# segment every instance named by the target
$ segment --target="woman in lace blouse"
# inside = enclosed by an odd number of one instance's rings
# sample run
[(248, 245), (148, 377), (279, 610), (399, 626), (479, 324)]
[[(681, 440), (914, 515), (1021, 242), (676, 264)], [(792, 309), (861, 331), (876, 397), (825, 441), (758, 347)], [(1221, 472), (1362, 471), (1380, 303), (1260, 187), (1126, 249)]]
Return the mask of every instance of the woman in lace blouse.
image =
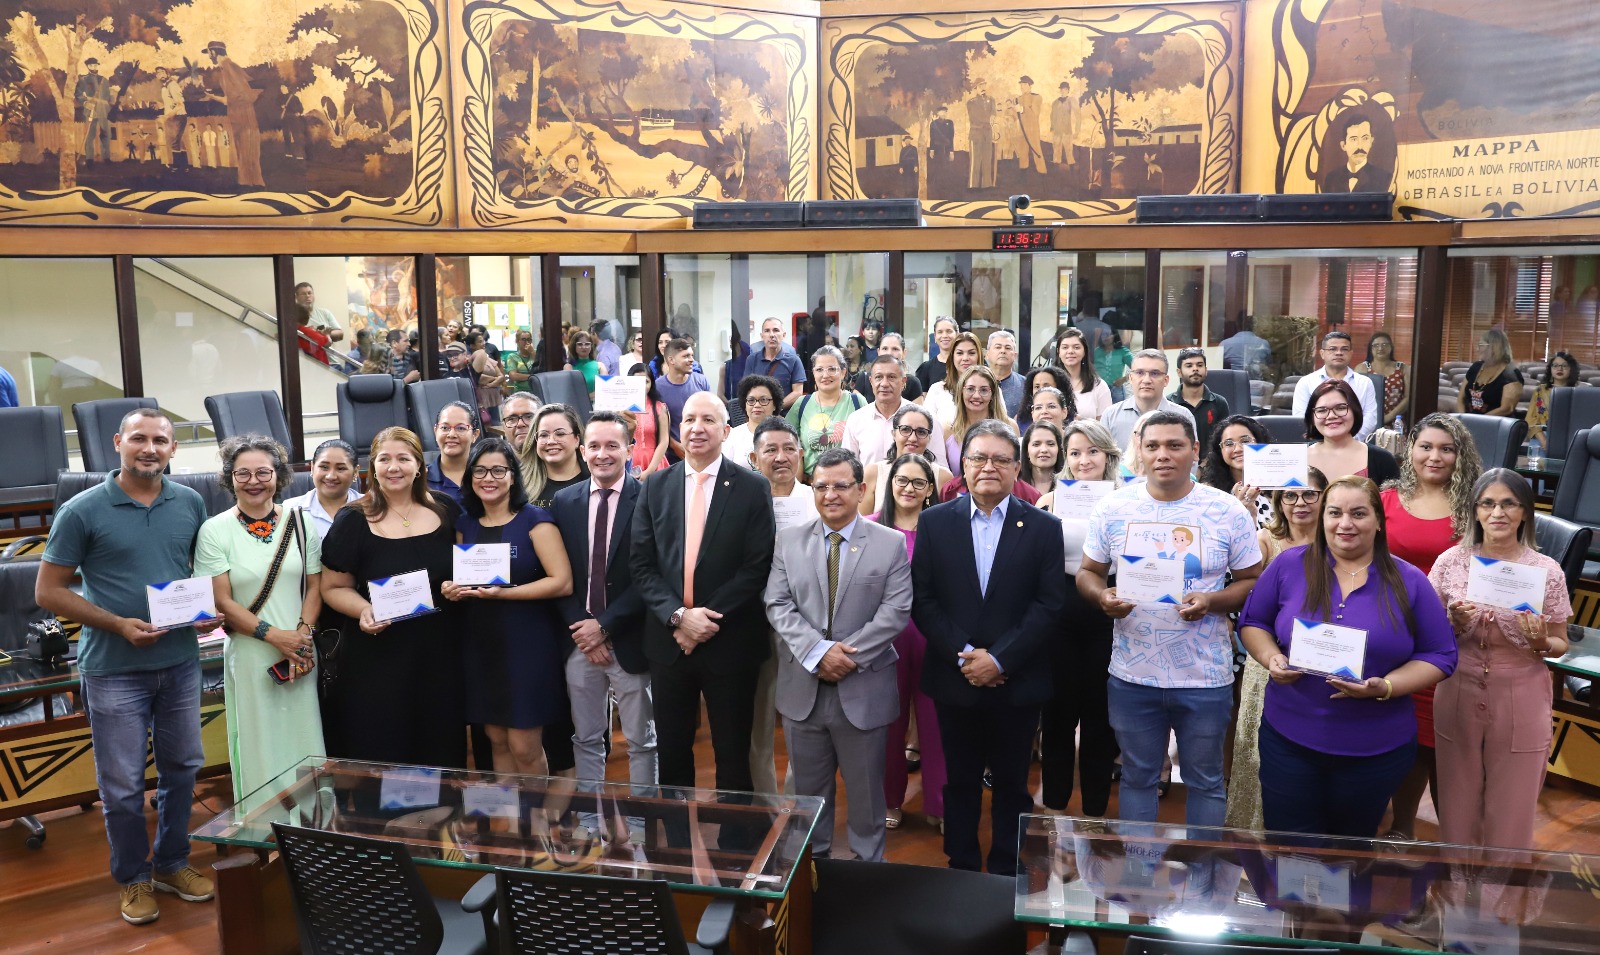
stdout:
[[(1543, 785), (1552, 730), (1550, 678), (1543, 659), (1567, 652), (1565, 633), (1571, 609), (1561, 566), (1534, 549), (1534, 502), (1529, 482), (1511, 470), (1495, 468), (1483, 474), (1474, 487), (1475, 521), (1469, 537), (1437, 558), (1429, 577), (1446, 604), (1459, 647), (1459, 666), (1455, 674), (1438, 686), (1435, 705), (1438, 769), (1438, 805), (1442, 842), (1515, 848), (1532, 847), (1538, 797)], [(1539, 612), (1506, 610), (1464, 599), (1473, 557), (1493, 558), (1544, 570), (1544, 597)]]

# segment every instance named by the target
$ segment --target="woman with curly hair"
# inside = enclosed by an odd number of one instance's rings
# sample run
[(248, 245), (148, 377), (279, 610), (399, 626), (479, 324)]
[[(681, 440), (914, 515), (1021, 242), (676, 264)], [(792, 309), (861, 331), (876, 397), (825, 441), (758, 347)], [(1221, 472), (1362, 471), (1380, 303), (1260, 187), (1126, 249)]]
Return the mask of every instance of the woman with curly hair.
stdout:
[[(1399, 479), (1386, 485), (1381, 495), (1392, 553), (1428, 574), (1437, 558), (1471, 532), (1475, 523), (1473, 489), (1483, 470), (1475, 443), (1464, 425), (1455, 416), (1436, 412), (1423, 418), (1411, 430), (1407, 452), (1402, 456)], [(1417, 809), (1424, 791), (1432, 782), (1438, 803), (1435, 763), (1432, 687), (1416, 694), (1418, 747), (1415, 765), (1394, 796), (1394, 816), (1390, 833), (1408, 839), (1413, 837)]]
[(1200, 482), (1233, 495), (1255, 515), (1259, 526), (1265, 526), (1273, 515), (1271, 493), (1247, 485), (1244, 479), (1244, 458), (1246, 445), (1274, 443), (1269, 431), (1253, 417), (1236, 413), (1226, 418), (1212, 429), (1200, 471)]

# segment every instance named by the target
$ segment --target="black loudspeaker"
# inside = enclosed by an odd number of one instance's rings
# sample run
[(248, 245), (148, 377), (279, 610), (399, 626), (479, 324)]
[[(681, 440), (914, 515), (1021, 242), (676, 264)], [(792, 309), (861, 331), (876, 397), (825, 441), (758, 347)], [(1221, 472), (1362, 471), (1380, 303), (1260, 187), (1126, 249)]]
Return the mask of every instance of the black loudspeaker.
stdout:
[(1254, 221), (1259, 218), (1259, 194), (1230, 194), (1224, 195), (1157, 196), (1138, 197), (1136, 201), (1136, 223), (1177, 223)]
[(1337, 221), (1390, 221), (1393, 216), (1392, 210), (1394, 197), (1392, 193), (1331, 193), (1327, 194), (1269, 194), (1261, 197), (1261, 218), (1268, 221), (1324, 222)]
[(849, 200), (811, 201), (805, 203), (804, 221), (805, 227), (859, 227), (868, 226), (891, 227), (916, 227), (921, 225), (921, 205), (917, 198), (901, 199)]
[(799, 228), (804, 224), (804, 203), (800, 202), (701, 202), (694, 207), (693, 228), (710, 230), (719, 229)]

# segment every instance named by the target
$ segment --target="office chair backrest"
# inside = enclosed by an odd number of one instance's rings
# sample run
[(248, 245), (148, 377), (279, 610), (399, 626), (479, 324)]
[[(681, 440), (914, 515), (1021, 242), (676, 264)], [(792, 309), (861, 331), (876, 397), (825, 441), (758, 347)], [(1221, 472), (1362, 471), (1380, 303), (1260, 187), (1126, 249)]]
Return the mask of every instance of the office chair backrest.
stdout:
[(575, 370), (541, 372), (533, 376), (544, 403), (562, 403), (567, 404), (576, 410), (580, 419), (586, 421), (592, 409), (586, 381), (582, 372)]
[[(0, 407), (0, 446), (8, 450), (0, 456), (0, 489), (41, 488), (44, 500), (50, 499), (54, 492), (48, 489), (57, 483), (57, 473), (67, 467), (68, 461), (61, 409), (55, 406)], [(0, 502), (7, 496), (0, 492)]]
[(1252, 414), (1252, 387), (1248, 373), (1242, 370), (1226, 369), (1208, 369), (1205, 386), (1219, 395), (1227, 401), (1230, 414)]
[(1463, 413), (1454, 414), (1471, 434), (1485, 468), (1514, 468), (1526, 440), (1528, 428), (1525, 417), (1508, 417)]
[(1257, 416), (1256, 420), (1268, 431), (1274, 443), (1302, 443), (1306, 442), (1304, 418), (1284, 413), (1283, 415), (1267, 415)]
[(272, 437), (286, 447), (292, 446), (288, 427), (278, 395), (272, 391), (249, 391), (208, 396), (203, 402), (211, 420), (218, 443), (240, 434), (262, 434)]
[(1552, 512), (1556, 516), (1575, 523), (1592, 527), (1600, 527), (1600, 427), (1578, 431), (1574, 434), (1565, 453), (1565, 462), (1556, 490)]
[(1539, 513), (1535, 515), (1535, 538), (1540, 552), (1554, 560), (1562, 567), (1569, 598), (1575, 595), (1576, 588), (1582, 577), (1585, 561), (1593, 540), (1593, 529), (1549, 514)]
[(107, 471), (120, 467), (120, 460), (112, 441), (122, 419), (134, 409), (156, 409), (158, 405), (155, 399), (148, 397), (128, 397), (96, 400), (72, 404), (72, 408), (84, 471)]
[(1549, 414), (1546, 430), (1546, 454), (1550, 457), (1558, 458), (1564, 455), (1575, 432), (1600, 422), (1600, 389), (1589, 387), (1558, 387), (1551, 389)]
[(446, 378), (414, 382), (406, 386), (409, 428), (417, 434), (425, 452), (436, 452), (438, 448), (434, 432), (434, 424), (441, 409), (453, 401), (463, 401), (473, 408), (476, 420), (478, 406), (475, 389), (469, 380), (460, 378)]
[(406, 427), (408, 423), (406, 395), (402, 383), (390, 375), (367, 374), (353, 376), (335, 386), (340, 438), (356, 448), (359, 456), (365, 456), (369, 451), (372, 440), (378, 433), (391, 426)]
[(612, 952), (630, 955), (689, 955), (670, 887), (665, 882), (570, 875), (530, 870), (496, 869), (496, 883), (501, 952)]
[(443, 925), (429, 893), (404, 845), (399, 842), (272, 824), (285, 865), (303, 951), (309, 955), (355, 952), (385, 953), (391, 955), (434, 955), (443, 941)]

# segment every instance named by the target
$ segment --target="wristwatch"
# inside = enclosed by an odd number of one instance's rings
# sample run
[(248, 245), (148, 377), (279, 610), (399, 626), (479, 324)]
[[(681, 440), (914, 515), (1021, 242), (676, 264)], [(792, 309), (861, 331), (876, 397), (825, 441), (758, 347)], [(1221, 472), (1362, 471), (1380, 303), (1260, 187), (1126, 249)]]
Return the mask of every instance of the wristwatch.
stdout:
[(598, 631), (604, 641), (608, 643), (611, 639), (611, 635), (607, 629), (602, 625), (597, 625)]
[(671, 615), (668, 622), (671, 628), (676, 629), (680, 624), (687, 611), (688, 607), (681, 607)]

